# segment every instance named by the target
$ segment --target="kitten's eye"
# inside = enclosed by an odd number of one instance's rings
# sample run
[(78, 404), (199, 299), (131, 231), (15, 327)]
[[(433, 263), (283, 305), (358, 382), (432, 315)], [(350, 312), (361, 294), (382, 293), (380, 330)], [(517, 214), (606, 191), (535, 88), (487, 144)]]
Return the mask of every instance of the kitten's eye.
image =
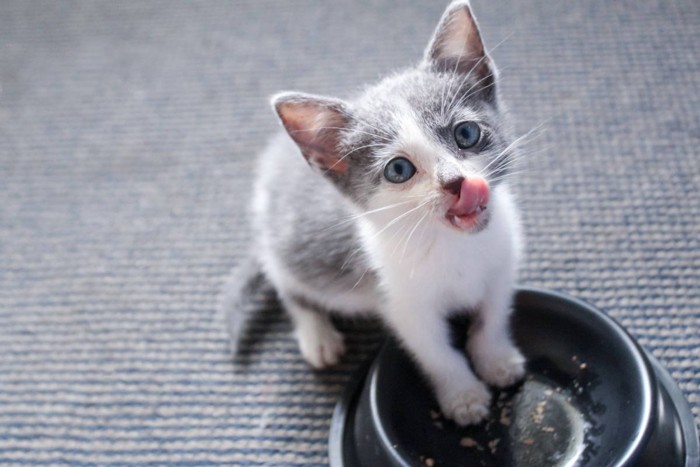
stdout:
[(408, 160), (402, 157), (394, 158), (385, 166), (384, 175), (389, 182), (396, 183), (403, 183), (410, 179), (415, 174), (416, 170), (415, 166)]
[(474, 122), (468, 121), (460, 123), (455, 127), (454, 134), (455, 140), (458, 146), (462, 149), (468, 149), (474, 147), (479, 141), (481, 137), (481, 131), (479, 125)]

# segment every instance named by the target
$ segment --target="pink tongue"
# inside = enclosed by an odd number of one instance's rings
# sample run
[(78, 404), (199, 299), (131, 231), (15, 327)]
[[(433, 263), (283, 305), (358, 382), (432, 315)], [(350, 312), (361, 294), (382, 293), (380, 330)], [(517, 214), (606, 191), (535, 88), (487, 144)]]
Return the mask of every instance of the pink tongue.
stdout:
[(489, 199), (489, 187), (488, 183), (485, 179), (478, 177), (473, 178), (464, 179), (462, 183), (459, 197), (449, 209), (448, 213), (459, 217), (471, 215), (476, 213), (479, 207), (486, 207)]

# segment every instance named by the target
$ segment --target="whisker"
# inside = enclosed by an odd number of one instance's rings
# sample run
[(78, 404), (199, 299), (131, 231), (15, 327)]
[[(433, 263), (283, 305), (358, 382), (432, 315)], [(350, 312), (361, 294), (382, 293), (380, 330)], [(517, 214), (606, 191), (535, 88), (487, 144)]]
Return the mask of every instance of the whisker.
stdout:
[(455, 106), (464, 104), (466, 101), (468, 99), (478, 92), (479, 92), (494, 86), (496, 83), (494, 81), (487, 85), (480, 87), (475, 90), (473, 89), (477, 86), (483, 81), (493, 76), (493, 74), (489, 74), (474, 83), (466, 92), (455, 104)]
[[(459, 85), (456, 90), (458, 90), (465, 84), (472, 73), (484, 60), (486, 57), (485, 53), (472, 67), (469, 71), (460, 81)], [(458, 93), (454, 93), (447, 107), (448, 110), (453, 108), (453, 103), (454, 105), (455, 100), (459, 94)], [(480, 79), (482, 80), (477, 81), (476, 85), (485, 78)], [(450, 92), (452, 92), (452, 88), (450, 85)], [(487, 77), (491, 75), (491, 73), (488, 74)], [(469, 89), (471, 90), (474, 86)]]
[[(423, 238), (426, 229), (423, 229), (419, 238), (418, 239), (418, 243), (422, 243)], [(431, 207), (428, 211), (429, 214), (432, 215), (435, 213), (435, 208), (433, 207)], [(430, 247), (426, 249), (426, 255), (430, 248)]]
[(513, 141), (495, 158), (479, 171), (480, 175), (484, 176), (483, 173), (491, 166), (496, 163), (514, 147), (526, 138), (533, 134), (536, 131), (543, 127), (543, 123), (535, 127), (530, 130), (526, 133), (517, 138)]
[(486, 52), (490, 55), (502, 45), (510, 39), (515, 33), (515, 31), (512, 31), (508, 34), (499, 42), (493, 47), (489, 50)]
[(360, 283), (365, 276), (368, 271), (369, 271), (370, 267), (369, 265), (364, 271), (360, 277), (355, 283), (351, 289), (352, 290), (354, 290)]
[(377, 232), (371, 237), (375, 238), (386, 230), (392, 226), (401, 219), (413, 212), (421, 208), (430, 202), (430, 199), (426, 201), (398, 216)]
[[(430, 252), (433, 246), (434, 242), (434, 235), (431, 241), (429, 238), (429, 243), (424, 250), (423, 257), (426, 257)], [(417, 241), (419, 244), (423, 244), (423, 238), (427, 230), (427, 226), (421, 230), (421, 234)], [(409, 276), (412, 280), (415, 272), (416, 261), (414, 260)], [(429, 208), (428, 213), (429, 215), (433, 215), (435, 212), (435, 207), (434, 205)]]
[[(531, 167), (525, 167), (521, 164), (524, 160), (530, 162), (534, 160), (533, 155), (538, 157), (546, 153), (546, 148), (539, 148), (535, 150), (519, 151), (514, 153), (514, 157), (502, 161), (497, 166), (492, 168), (488, 173), (483, 175), (484, 178), (491, 180), (496, 180), (499, 178), (489, 178), (491, 177), (499, 172), (508, 171), (502, 174), (504, 176), (510, 176), (522, 173), (531, 172), (533, 168)], [(512, 168), (518, 168), (518, 171), (511, 171)]]
[(509, 171), (514, 168), (520, 167), (521, 158), (520, 154), (512, 159), (504, 159), (501, 163), (494, 167), (487, 173), (482, 175), (482, 178), (489, 179), (495, 175), (499, 177), (499, 173), (503, 173)]
[(350, 216), (340, 222), (325, 228), (320, 232), (324, 232), (331, 229), (348, 223), (371, 214), (391, 209), (405, 204), (411, 203), (414, 201), (411, 199), (407, 200), (385, 206), (380, 207), (372, 210)]
[(502, 175), (489, 180), (492, 183), (501, 181), (506, 180), (516, 175), (532, 172), (529, 170), (519, 170), (521, 171), (509, 172)]
[[(407, 245), (416, 228), (427, 216), (433, 212), (433, 208), (429, 207), (427, 212), (423, 214), (419, 220), (414, 226), (410, 232), (405, 242), (405, 245), (402, 253), (402, 257), (405, 256)], [(425, 199), (425, 203), (423, 205), (434, 202), (440, 196), (437, 194), (421, 195)], [(401, 243), (402, 242), (397, 242), (391, 255), (393, 257)], [(400, 229), (397, 233), (402, 233), (409, 228), (410, 228), (410, 224), (405, 226), (405, 228)], [(396, 235), (396, 234), (391, 238), (392, 242)]]
[(394, 248), (393, 248), (390, 256), (393, 258), (398, 250), (401, 244), (401, 241), (396, 241), (394, 240), (398, 237), (400, 232), (401, 234), (411, 228), (411, 224), (404, 224), (393, 234), (390, 240), (390, 242), (394, 242)]
[[(468, 73), (461, 79), (457, 89), (461, 88), (465, 84), (472, 73), (481, 63), (491, 53), (497, 49), (509, 39), (513, 36), (514, 32), (511, 32), (491, 49), (490, 51), (485, 53), (472, 67)], [(493, 75), (493, 73), (489, 73), (489, 74), (475, 83), (467, 92), (468, 95), (464, 96), (457, 101), (458, 105), (462, 103), (472, 94), (468, 94), (475, 86), (485, 79)], [(457, 94), (455, 94), (446, 109), (452, 109), (455, 103), (454, 100)], [(493, 85), (488, 85), (482, 89), (486, 89)], [(445, 113), (446, 108), (440, 109)], [(450, 84), (450, 92), (452, 92), (452, 87)]]
[[(409, 210), (398, 216), (391, 221), (385, 226), (377, 232), (374, 233), (370, 239), (374, 239), (401, 219), (420, 208), (426, 205), (430, 200), (429, 198), (428, 200)], [(346, 267), (349, 262), (355, 255), (363, 250), (363, 247), (359, 247), (352, 252), (346, 259), (344, 263), (342, 264), (340, 269), (342, 270)]]
[(409, 244), (411, 238), (420, 224), (425, 220), (430, 213), (430, 211), (424, 213), (423, 216), (422, 216), (410, 232), (404, 243), (404, 247), (402, 253), (402, 257), (405, 257), (407, 248)]
[[(452, 72), (453, 75), (458, 75), (457, 71), (459, 67), (462, 58), (466, 52), (466, 42), (462, 46), (461, 50)], [(447, 92), (442, 96), (444, 97), (443, 104), (446, 102), (448, 96), (453, 93), (453, 86), (456, 80), (451, 80), (447, 89)], [(444, 114), (450, 107), (451, 103), (444, 107), (441, 108), (441, 112)], [(461, 80), (460, 86), (465, 81)], [(467, 76), (471, 73), (471, 69), (467, 75)], [(459, 89), (459, 86), (456, 88)]]
[(491, 179), (492, 180), (497, 180), (504, 179), (518, 175), (528, 173), (533, 171), (529, 169), (519, 169), (521, 170), (512, 171), (503, 173), (500, 175)]

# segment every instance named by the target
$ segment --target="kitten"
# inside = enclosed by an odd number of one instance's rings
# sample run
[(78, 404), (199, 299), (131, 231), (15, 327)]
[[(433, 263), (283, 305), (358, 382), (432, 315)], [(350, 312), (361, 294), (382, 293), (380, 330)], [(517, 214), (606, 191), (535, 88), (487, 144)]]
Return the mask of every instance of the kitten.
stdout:
[[(368, 312), (377, 313), (412, 355), (430, 381), (444, 415), (463, 425), (480, 422), (488, 413), (491, 396), (485, 383), (502, 387), (522, 379), (525, 359), (511, 341), (508, 325), (513, 285), (522, 239), (516, 208), (506, 180), (516, 154), (498, 95), (496, 69), (485, 49), (467, 0), (456, 0), (447, 7), (419, 66), (383, 79), (351, 101), (300, 93), (281, 93), (271, 100), (286, 132), (276, 137), (262, 154), (255, 189), (251, 256), (225, 288), (222, 303), (235, 347), (242, 324), (242, 300), (259, 282), (269, 280), (292, 319), (301, 352), (310, 365), (319, 369), (337, 363), (344, 351), (343, 338), (330, 322), (327, 310), (351, 316)], [(448, 318), (467, 309), (474, 317), (466, 347), (479, 381), (462, 351), (451, 346)]]

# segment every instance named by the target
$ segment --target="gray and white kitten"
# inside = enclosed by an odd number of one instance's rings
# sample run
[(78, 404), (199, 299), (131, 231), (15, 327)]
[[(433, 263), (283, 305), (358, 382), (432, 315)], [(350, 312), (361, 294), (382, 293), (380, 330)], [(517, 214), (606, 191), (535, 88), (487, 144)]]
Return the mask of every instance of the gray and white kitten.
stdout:
[[(231, 278), (224, 291), (222, 303), (235, 346), (242, 324), (241, 302), (260, 279), (271, 283), (292, 320), (302, 355), (316, 369), (337, 363), (344, 351), (343, 336), (332, 326), (327, 310), (350, 316), (369, 312), (378, 314), (413, 356), (431, 383), (444, 415), (461, 425), (479, 422), (487, 415), (492, 394), (484, 383), (502, 387), (516, 382), (524, 375), (524, 358), (509, 338), (509, 318), (513, 286), (522, 238), (517, 212), (506, 177), (515, 156), (515, 143), (506, 127), (504, 110), (498, 96), (496, 68), (485, 50), (468, 1), (458, 0), (448, 5), (419, 66), (383, 79), (350, 101), (299, 93), (281, 93), (271, 100), (286, 132), (275, 138), (261, 156), (253, 205), (253, 242), (250, 260)], [(466, 345), (474, 370), (461, 350), (452, 347), (448, 320), (453, 314), (467, 310), (474, 316)]]

